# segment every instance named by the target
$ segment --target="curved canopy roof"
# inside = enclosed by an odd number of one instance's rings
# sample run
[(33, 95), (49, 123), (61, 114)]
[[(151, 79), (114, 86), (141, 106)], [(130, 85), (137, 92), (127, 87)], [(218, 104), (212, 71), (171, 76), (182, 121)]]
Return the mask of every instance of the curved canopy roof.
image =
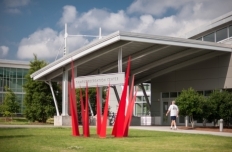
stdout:
[(122, 50), (122, 70), (125, 71), (128, 58), (131, 55), (131, 74), (135, 75), (135, 84), (149, 81), (153, 78), (161, 76), (165, 74), (211, 58), (230, 52), (231, 53), (232, 49), (230, 45), (188, 39), (163, 36), (159, 36), (135, 33), (118, 31), (99, 40), (97, 40), (51, 63), (45, 67), (34, 73), (30, 76), (35, 80), (48, 81), (48, 80), (55, 81), (62, 81), (62, 74), (64, 70), (70, 70), (70, 63), (73, 61), (75, 67), (77, 67), (77, 76), (82, 76), (98, 74), (114, 73), (118, 73), (118, 53), (121, 48)]

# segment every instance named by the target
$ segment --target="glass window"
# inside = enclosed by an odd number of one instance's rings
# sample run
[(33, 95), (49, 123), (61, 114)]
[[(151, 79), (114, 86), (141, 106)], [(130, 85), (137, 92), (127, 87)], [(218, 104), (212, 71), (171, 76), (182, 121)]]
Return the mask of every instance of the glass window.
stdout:
[(137, 116), (141, 116), (143, 112), (143, 111), (142, 107), (143, 109), (143, 104), (141, 103), (136, 103), (135, 106), (135, 115)]
[(17, 74), (16, 69), (17, 68), (11, 68), (10, 73), (10, 77), (12, 78), (16, 78), (16, 72)]
[(228, 38), (227, 29), (228, 28), (223, 28), (225, 29), (222, 29), (216, 32), (216, 42), (223, 40), (227, 38)]
[(162, 98), (169, 98), (169, 92), (164, 92), (166, 93), (162, 93)]
[(196, 91), (201, 95), (203, 95), (203, 91)]
[(17, 78), (23, 78), (23, 69), (17, 69)]
[(170, 92), (170, 97), (172, 98), (176, 98), (177, 96), (177, 92)]
[(22, 92), (23, 79), (17, 79), (17, 89), (16, 87), (17, 92)]
[(203, 37), (204, 42), (205, 41), (215, 42), (215, 34), (213, 33), (210, 34)]
[(205, 92), (205, 96), (209, 96), (212, 92), (212, 90), (206, 90)]
[(28, 72), (28, 69), (22, 69), (23, 73), (23, 77), (24, 79), (27, 74)]
[(142, 97), (141, 96), (137, 96), (136, 99), (136, 101), (142, 101)]
[(3, 77), (3, 72), (4, 74), (3, 69), (4, 71), (3, 67), (0, 67), (0, 77)]
[[(3, 88), (5, 88), (5, 86), (8, 86), (9, 88), (9, 82), (6, 77), (5, 79), (4, 77), (3, 82)], [(4, 89), (4, 90), (5, 90), (6, 89)]]
[(232, 37), (232, 25), (230, 26), (229, 27), (229, 37)]
[(7, 77), (9, 77), (9, 68), (4, 68), (4, 75), (5, 79)]
[(11, 79), (10, 84), (10, 88), (14, 93), (16, 90), (17, 86), (16, 79)]

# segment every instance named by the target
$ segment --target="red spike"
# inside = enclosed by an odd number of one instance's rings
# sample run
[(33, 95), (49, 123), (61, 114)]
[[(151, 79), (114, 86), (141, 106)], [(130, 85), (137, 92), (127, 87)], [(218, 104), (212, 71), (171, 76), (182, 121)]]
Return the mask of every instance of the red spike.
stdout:
[(106, 136), (106, 129), (108, 117), (108, 105), (109, 99), (110, 85), (108, 87), (106, 99), (105, 104), (104, 111), (103, 122), (102, 120), (100, 135), (99, 134), (100, 137), (105, 138)]
[(100, 101), (99, 90), (98, 85), (96, 89), (97, 95), (96, 94), (97, 102), (97, 134), (100, 135), (101, 125), (101, 111), (100, 107), (101, 109), (100, 105)]

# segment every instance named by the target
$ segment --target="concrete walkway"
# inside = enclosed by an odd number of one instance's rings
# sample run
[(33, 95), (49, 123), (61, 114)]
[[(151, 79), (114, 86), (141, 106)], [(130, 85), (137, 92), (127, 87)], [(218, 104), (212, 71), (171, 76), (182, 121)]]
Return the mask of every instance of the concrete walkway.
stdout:
[[(147, 130), (153, 131), (157, 131), (174, 132), (182, 133), (197, 134), (201, 134), (212, 135), (219, 136), (232, 137), (232, 133), (224, 132), (217, 132), (207, 131), (191, 130), (185, 130), (179, 129), (175, 130), (171, 130), (169, 126), (130, 126), (130, 129)], [(0, 125), (0, 129), (3, 128), (39, 128), (54, 127), (52, 128), (58, 127), (62, 127), (71, 128), (71, 126), (62, 126), (46, 125)], [(107, 127), (110, 128), (112, 128), (112, 126)]]
[(208, 131), (192, 130), (185, 130), (181, 129), (173, 130), (170, 129), (170, 126), (131, 126), (130, 129), (134, 129), (147, 130), (159, 131), (172, 132), (184, 133), (195, 134), (201, 134), (212, 135), (221, 136), (232, 137), (232, 133), (224, 132), (218, 132)]

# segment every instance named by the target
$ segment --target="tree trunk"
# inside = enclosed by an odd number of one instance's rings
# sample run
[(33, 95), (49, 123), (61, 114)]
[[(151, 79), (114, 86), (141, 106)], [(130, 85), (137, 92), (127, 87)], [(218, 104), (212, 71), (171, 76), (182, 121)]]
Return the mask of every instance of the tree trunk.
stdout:
[(190, 116), (190, 117), (192, 128), (194, 128), (194, 121), (193, 116)]
[(203, 118), (203, 127), (206, 127), (206, 119)]

